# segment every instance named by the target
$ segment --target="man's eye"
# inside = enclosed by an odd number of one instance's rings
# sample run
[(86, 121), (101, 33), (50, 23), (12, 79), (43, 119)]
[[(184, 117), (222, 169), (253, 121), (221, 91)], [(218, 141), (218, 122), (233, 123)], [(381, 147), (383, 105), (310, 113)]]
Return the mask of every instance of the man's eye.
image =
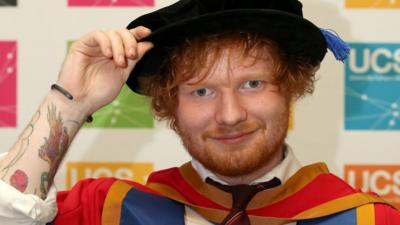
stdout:
[(258, 88), (261, 86), (262, 86), (263, 82), (264, 81), (258, 80), (249, 80), (251, 81), (247, 81), (243, 84), (243, 88), (247, 89), (251, 89)]
[(193, 91), (193, 95), (198, 96), (208, 96), (212, 94), (212, 91), (210, 89), (206, 88), (199, 88), (201, 89), (196, 89), (198, 90)]

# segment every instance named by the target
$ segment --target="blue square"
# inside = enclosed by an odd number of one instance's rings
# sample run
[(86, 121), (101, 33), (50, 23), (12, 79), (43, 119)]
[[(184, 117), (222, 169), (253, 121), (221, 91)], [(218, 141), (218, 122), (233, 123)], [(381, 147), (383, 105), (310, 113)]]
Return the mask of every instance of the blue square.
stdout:
[(349, 58), (345, 63), (345, 130), (400, 130), (400, 43), (350, 43), (351, 50)]

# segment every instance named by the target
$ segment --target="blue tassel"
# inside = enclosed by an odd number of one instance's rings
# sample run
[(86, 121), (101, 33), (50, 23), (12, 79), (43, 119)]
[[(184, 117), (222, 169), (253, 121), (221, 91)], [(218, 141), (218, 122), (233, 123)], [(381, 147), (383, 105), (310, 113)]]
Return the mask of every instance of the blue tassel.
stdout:
[(349, 45), (345, 42), (333, 31), (326, 29), (320, 28), (320, 29), (326, 40), (328, 49), (332, 52), (337, 60), (344, 61), (347, 57), (349, 55), (350, 49)]

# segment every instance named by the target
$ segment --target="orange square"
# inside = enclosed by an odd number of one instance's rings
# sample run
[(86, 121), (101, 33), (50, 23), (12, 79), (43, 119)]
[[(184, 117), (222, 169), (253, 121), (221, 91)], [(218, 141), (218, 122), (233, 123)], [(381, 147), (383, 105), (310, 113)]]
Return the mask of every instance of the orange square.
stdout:
[(144, 184), (147, 180), (147, 178), (153, 170), (153, 163), (138, 163), (118, 162), (114, 163), (110, 162), (68, 162), (67, 165), (66, 186), (69, 190), (76, 182), (82, 179), (89, 178), (111, 177), (115, 177), (120, 179), (124, 179), (131, 180)]
[(351, 185), (356, 188), (360, 189), (365, 192), (372, 192), (377, 194), (387, 201), (392, 204), (398, 208), (400, 208), (400, 165), (370, 165), (345, 165), (345, 180)]
[(345, 3), (345, 7), (348, 8), (400, 8), (400, 0), (346, 0)]

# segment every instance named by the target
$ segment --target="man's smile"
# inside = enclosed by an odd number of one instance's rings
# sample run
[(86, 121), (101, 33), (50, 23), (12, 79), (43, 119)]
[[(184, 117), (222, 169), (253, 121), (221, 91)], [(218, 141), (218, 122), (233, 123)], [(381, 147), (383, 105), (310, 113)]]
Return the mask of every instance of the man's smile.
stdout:
[(238, 132), (227, 134), (220, 135), (216, 136), (210, 136), (209, 138), (212, 140), (219, 142), (223, 144), (238, 144), (250, 138), (257, 130), (251, 130), (253, 131), (242, 132)]

